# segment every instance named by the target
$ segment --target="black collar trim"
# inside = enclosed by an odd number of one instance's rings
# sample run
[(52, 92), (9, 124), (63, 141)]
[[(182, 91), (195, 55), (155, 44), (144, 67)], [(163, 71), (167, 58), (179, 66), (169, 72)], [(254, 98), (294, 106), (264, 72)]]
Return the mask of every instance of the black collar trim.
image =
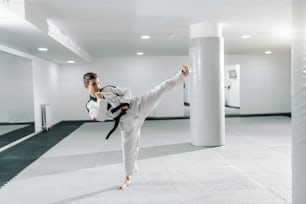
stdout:
[(95, 101), (93, 102), (97, 102), (97, 98), (90, 95), (90, 100)]

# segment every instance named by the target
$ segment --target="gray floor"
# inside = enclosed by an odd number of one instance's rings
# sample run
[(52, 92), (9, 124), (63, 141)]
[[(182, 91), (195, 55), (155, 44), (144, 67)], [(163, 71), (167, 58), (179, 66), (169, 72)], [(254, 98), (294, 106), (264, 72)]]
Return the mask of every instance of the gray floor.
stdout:
[(0, 203), (11, 204), (40, 204), (44, 203), (57, 204), (67, 203), (71, 204), (120, 203), (142, 204), (147, 203), (161, 203), (242, 204), (276, 204), (291, 203), (291, 189), (290, 146), (291, 140), (290, 119), (286, 117), (256, 117), (254, 118), (226, 118), (226, 134), (227, 140), (225, 146), (214, 148), (198, 148), (190, 145), (189, 120), (146, 121), (142, 131), (141, 147), (139, 162), (140, 171), (133, 178), (133, 184), (124, 191), (116, 190), (117, 185), (122, 181), (124, 174), (121, 161), (120, 138), (117, 133), (109, 141), (105, 141), (104, 137), (113, 123), (86, 123), (54, 147), (23, 171), (0, 190)]

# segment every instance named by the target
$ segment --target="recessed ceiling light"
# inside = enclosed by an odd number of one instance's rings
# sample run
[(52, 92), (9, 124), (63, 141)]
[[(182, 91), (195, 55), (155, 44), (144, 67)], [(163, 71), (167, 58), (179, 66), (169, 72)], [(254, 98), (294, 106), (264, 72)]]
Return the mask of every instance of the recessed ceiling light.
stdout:
[(39, 51), (44, 52), (48, 51), (48, 48), (38, 48)]
[(152, 37), (148, 35), (144, 35), (140, 37), (142, 38), (140, 39), (150, 39)]
[(67, 63), (70, 64), (72, 64), (76, 62), (72, 60), (68, 60)]
[(137, 55), (143, 55), (145, 53), (141, 52), (137, 52)]
[(252, 37), (249, 35), (242, 35), (241, 38), (244, 39), (248, 39)]
[(265, 51), (265, 54), (269, 55), (267, 54), (272, 54), (272, 51)]

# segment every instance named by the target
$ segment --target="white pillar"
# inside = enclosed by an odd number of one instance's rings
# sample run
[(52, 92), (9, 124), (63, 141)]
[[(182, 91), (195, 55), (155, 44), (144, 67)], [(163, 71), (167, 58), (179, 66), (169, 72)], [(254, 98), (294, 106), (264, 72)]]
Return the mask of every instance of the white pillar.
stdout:
[(192, 71), (189, 83), (190, 93), (190, 107), (191, 141), (192, 144), (198, 146), (217, 146), (224, 145), (225, 141), (225, 124), (224, 101), (224, 50), (221, 24), (215, 23), (197, 23), (190, 26), (190, 47), (189, 52)]
[(292, 0), (292, 11), (293, 18), (292, 27), (293, 31), (292, 52), (292, 198), (293, 204), (305, 204), (306, 202), (306, 155), (306, 4), (305, 0)]

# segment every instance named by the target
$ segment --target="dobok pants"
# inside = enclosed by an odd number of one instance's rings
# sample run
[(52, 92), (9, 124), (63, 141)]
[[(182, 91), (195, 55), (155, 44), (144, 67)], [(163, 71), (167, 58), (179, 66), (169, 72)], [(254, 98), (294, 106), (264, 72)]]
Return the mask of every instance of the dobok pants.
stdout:
[(154, 109), (157, 105), (162, 95), (175, 87), (184, 83), (185, 79), (181, 71), (171, 78), (162, 82), (154, 88), (142, 96), (132, 98), (130, 104), (129, 108), (126, 114), (122, 116), (119, 123), (121, 131), (122, 151), (122, 155), (126, 176), (130, 176), (138, 171), (137, 163), (136, 163), (138, 155), (139, 148), (140, 142), (140, 129), (145, 119)]

